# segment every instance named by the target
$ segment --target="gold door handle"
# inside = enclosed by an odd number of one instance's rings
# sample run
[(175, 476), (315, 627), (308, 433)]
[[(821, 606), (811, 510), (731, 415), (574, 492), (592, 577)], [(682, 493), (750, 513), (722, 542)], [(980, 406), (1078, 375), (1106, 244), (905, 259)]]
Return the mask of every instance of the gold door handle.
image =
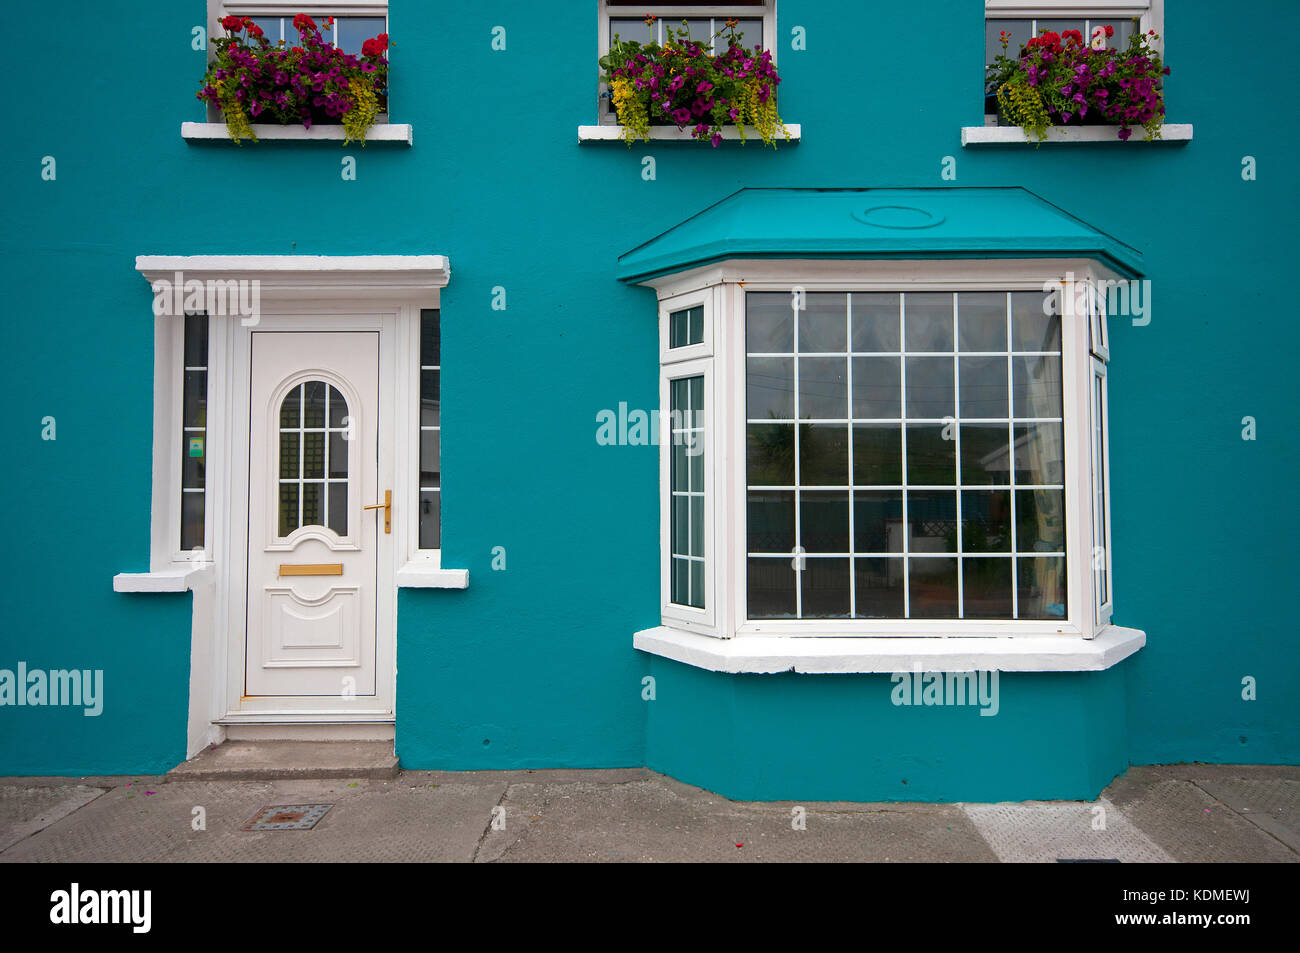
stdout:
[(391, 502), (392, 490), (385, 490), (385, 502), (363, 506), (363, 510), (383, 509), (384, 513), (384, 532), (387, 534), (391, 533)]

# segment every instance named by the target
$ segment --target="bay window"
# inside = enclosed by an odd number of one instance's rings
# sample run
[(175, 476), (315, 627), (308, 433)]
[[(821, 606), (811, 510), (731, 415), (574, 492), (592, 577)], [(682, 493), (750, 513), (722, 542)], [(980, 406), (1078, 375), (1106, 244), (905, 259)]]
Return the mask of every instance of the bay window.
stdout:
[(1094, 635), (1110, 618), (1104, 314), (1092, 295), (1084, 309), (1047, 289), (1072, 269), (1086, 281), (1100, 267), (1085, 261), (1024, 260), (827, 262), (731, 261), (661, 282), (661, 457), (664, 625), (725, 638), (744, 634), (806, 636)]

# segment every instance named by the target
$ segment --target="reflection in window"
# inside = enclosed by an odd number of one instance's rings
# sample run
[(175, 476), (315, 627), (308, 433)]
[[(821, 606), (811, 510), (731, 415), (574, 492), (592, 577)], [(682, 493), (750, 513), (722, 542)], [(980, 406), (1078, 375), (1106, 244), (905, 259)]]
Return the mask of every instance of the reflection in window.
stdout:
[(420, 387), (420, 416), (419, 549), (435, 550), (440, 548), (440, 515), (441, 509), (440, 454), (440, 315), (437, 309), (421, 310)]
[(183, 375), (181, 465), (182, 474), (181, 488), (180, 549), (185, 551), (203, 548), (205, 539), (206, 408), (208, 365), (208, 318), (206, 314), (186, 314), (183, 347)]
[[(324, 16), (317, 15), (312, 18), (317, 24), (323, 41), (332, 44), (348, 54), (360, 55), (363, 42), (386, 32), (386, 17), (335, 16), (333, 28), (328, 25)], [(285, 47), (291, 48), (301, 45), (301, 35), (293, 25), (293, 16), (259, 16), (250, 18), (262, 29), (267, 40), (275, 47), (283, 39)]]
[(1043, 294), (1030, 292), (911, 292), (900, 293), (751, 293), (746, 295), (748, 614), (753, 619), (847, 618), (1056, 619), (1065, 617), (1064, 492), (1060, 317), (1043, 313)]
[(281, 404), (279, 428), (279, 536), (286, 537), (301, 526), (325, 526), (342, 537), (348, 533), (348, 483), (350, 424), (347, 403), (337, 389), (323, 381), (308, 381), (292, 389)]

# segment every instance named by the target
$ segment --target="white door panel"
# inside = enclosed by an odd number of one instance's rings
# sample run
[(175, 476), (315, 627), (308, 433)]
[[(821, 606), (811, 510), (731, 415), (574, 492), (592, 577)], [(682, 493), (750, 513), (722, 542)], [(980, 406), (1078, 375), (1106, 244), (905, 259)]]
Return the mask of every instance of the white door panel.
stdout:
[(245, 696), (362, 698), (377, 695), (376, 644), (377, 561), (383, 538), (383, 516), (362, 508), (383, 496), (379, 485), (379, 334), (375, 332), (253, 332), (251, 359)]

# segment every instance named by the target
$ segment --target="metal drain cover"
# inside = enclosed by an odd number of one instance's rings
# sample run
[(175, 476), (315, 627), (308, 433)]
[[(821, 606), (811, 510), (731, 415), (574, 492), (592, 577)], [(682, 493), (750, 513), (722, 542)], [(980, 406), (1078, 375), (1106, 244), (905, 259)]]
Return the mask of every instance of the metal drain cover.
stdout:
[(271, 805), (263, 808), (240, 829), (246, 831), (265, 831), (310, 830), (323, 818), (333, 805), (329, 804), (299, 804), (295, 805)]

